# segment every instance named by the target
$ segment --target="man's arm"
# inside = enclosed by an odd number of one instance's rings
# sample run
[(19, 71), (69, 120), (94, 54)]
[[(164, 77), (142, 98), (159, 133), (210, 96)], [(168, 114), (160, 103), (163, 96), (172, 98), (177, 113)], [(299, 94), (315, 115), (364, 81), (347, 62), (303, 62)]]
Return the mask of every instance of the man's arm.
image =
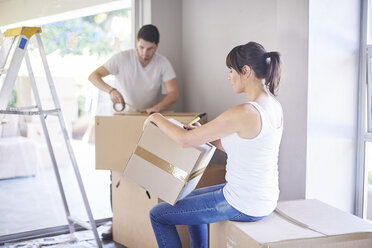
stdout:
[(101, 66), (98, 68), (89, 75), (88, 80), (94, 85), (101, 90), (107, 92), (109, 92), (112, 88), (111, 86), (104, 82), (102, 78), (110, 74), (110, 72), (103, 66)]
[(175, 78), (168, 81), (164, 82), (164, 84), (167, 94), (161, 101), (152, 107), (144, 111), (148, 113), (148, 114), (162, 111), (163, 110), (168, 108), (169, 107), (178, 100), (179, 96), (179, 93), (177, 83)]
[(102, 78), (110, 74), (110, 72), (103, 66), (101, 66), (98, 68), (89, 75), (88, 80), (99, 89), (105, 92), (106, 92), (110, 93), (110, 97), (113, 103), (120, 103), (124, 106), (125, 103), (123, 98), (121, 94), (115, 89), (106, 83), (104, 82)]

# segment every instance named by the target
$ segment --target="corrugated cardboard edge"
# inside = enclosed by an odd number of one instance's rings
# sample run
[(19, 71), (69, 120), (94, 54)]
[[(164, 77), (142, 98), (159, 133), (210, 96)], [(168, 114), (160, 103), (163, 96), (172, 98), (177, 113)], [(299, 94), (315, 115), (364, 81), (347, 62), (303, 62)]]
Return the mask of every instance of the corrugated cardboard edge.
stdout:
[(315, 247), (319, 245), (323, 245), (336, 243), (340, 243), (348, 241), (365, 240), (370, 239), (372, 245), (372, 232), (357, 232), (359, 233), (354, 233), (335, 235), (326, 236), (320, 237), (304, 238), (288, 240), (273, 242), (262, 244), (261, 248), (278, 248), (311, 247)]
[[(208, 154), (201, 154), (196, 163), (197, 164), (198, 164), (202, 161), (201, 160), (210, 160), (215, 152), (216, 148), (212, 144), (208, 143), (205, 144), (211, 147), (211, 149), (206, 153)], [(177, 197), (177, 200), (173, 203), (171, 204), (173, 205), (177, 202), (187, 183), (188, 182), (186, 182), (183, 187), (183, 188), (180, 192)], [(194, 178), (190, 179), (192, 180), (194, 179), (199, 181), (196, 182), (199, 182), (204, 172)], [(198, 168), (199, 169), (205, 168), (204, 169), (208, 166), (209, 162), (204, 166), (206, 167)], [(191, 172), (190, 176), (192, 174)]]
[[(193, 114), (195, 118), (196, 117), (201, 113), (180, 112), (161, 112), (162, 115), (166, 117), (170, 115), (175, 116), (188, 116)], [(114, 115), (134, 116), (148, 116), (150, 115), (146, 113), (136, 112), (129, 111), (127, 112), (115, 112)]]
[(296, 239), (285, 240), (274, 242), (266, 243), (261, 246), (264, 248), (277, 248), (296, 247), (300, 247), (300, 245), (304, 246), (309, 245), (313, 246), (314, 245), (321, 245), (348, 241), (352, 241), (366, 239), (371, 239), (371, 245), (372, 243), (372, 232), (362, 232), (350, 233), (334, 235), (328, 235), (320, 231), (313, 228), (306, 224), (291, 217), (282, 211), (276, 208), (274, 212), (280, 217), (283, 218), (289, 222), (300, 227), (316, 232), (324, 236), (321, 237), (303, 238)]

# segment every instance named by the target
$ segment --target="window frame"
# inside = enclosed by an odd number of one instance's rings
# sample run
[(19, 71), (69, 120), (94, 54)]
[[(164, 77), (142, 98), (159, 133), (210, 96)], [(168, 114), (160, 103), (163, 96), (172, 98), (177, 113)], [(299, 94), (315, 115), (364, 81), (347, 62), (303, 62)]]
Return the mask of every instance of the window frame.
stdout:
[(367, 45), (367, 52), (366, 50), (367, 56), (366, 54), (367, 60), (367, 80), (366, 78), (367, 84), (367, 110), (367, 133), (372, 133), (372, 43), (371, 45)]
[(365, 156), (366, 142), (372, 141), (372, 134), (367, 132), (368, 123), (366, 111), (367, 111), (367, 75), (368, 71), (367, 56), (367, 28), (369, 0), (362, 0), (360, 8), (361, 13), (360, 26), (359, 71), (358, 110), (357, 150), (356, 159), (356, 167), (355, 204), (354, 214), (364, 219), (366, 218), (367, 203), (367, 178)]

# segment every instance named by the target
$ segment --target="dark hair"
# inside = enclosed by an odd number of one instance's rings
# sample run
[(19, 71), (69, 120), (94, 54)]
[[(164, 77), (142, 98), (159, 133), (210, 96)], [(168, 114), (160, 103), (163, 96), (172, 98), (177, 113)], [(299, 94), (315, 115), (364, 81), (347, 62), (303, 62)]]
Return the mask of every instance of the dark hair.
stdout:
[(266, 52), (263, 46), (255, 42), (249, 42), (249, 43), (235, 47), (230, 51), (226, 58), (226, 64), (228, 68), (232, 68), (242, 75), (242, 69), (244, 65), (248, 65), (255, 73), (256, 77), (261, 79), (265, 78), (265, 84), (274, 96), (280, 81), (280, 77), (281, 71), (280, 67), (281, 63), (280, 58), (280, 54), (277, 52)]
[(139, 40), (141, 38), (146, 41), (156, 43), (154, 44), (158, 45), (160, 35), (158, 30), (156, 26), (149, 24), (150, 25), (145, 25), (141, 27), (141, 28), (138, 32), (137, 36), (137, 40)]

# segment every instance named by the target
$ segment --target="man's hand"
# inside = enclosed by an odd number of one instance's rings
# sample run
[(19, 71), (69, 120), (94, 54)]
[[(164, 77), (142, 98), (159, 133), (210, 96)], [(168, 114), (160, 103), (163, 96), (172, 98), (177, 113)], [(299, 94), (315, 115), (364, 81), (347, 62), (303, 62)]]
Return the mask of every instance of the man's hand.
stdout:
[(139, 111), (142, 113), (144, 113), (151, 114), (160, 112), (160, 108), (155, 105), (155, 106), (152, 107), (144, 110)]
[(115, 89), (116, 90), (113, 90), (110, 94), (111, 101), (114, 103), (121, 103), (123, 107), (124, 110), (125, 106), (125, 102), (123, 97), (120, 92)]

